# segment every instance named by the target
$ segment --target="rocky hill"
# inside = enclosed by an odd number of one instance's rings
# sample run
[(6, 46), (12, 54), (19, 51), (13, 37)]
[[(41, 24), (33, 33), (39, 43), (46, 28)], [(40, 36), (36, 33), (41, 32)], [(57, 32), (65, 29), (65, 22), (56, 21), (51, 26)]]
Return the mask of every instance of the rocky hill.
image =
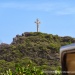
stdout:
[(55, 66), (60, 66), (60, 63), (59, 50), (61, 46), (73, 43), (75, 43), (75, 38), (69, 37), (70, 36), (61, 37), (57, 35), (54, 35), (45, 33), (37, 32), (39, 33), (35, 32), (26, 32), (21, 35), (16, 35), (16, 37), (14, 37), (12, 43), (10, 44), (6, 44), (4, 43), (0, 44), (0, 72), (4, 71), (9, 68), (12, 68), (10, 69), (14, 70), (14, 67), (16, 63), (19, 63), (23, 66), (29, 62), (30, 61), (32, 61), (34, 65), (41, 66), (43, 69), (48, 70), (53, 70), (57, 67)]

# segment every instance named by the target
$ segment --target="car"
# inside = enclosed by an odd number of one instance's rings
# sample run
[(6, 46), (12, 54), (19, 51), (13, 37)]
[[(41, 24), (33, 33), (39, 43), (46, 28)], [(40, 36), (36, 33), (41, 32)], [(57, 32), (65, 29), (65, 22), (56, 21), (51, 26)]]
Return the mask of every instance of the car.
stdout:
[(62, 75), (75, 75), (75, 43), (72, 44), (63, 46), (60, 48), (60, 60), (62, 69), (61, 73), (62, 71)]

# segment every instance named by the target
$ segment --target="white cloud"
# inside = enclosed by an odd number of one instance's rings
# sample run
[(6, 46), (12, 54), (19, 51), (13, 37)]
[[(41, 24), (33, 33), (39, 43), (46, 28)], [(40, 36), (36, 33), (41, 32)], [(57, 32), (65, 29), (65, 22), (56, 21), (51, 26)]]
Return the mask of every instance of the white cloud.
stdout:
[(16, 8), (29, 10), (36, 10), (45, 11), (52, 10), (52, 4), (48, 3), (37, 3), (39, 4), (35, 3), (36, 4), (32, 3), (0, 3), (0, 8)]
[(68, 15), (75, 14), (75, 7), (70, 7), (63, 9), (56, 12), (57, 14), (62, 15)]
[(17, 3), (13, 2), (10, 2), (6, 3), (0, 3), (0, 8), (11, 8), (18, 9), (22, 9), (30, 11), (32, 10), (33, 11), (40, 11), (49, 12), (54, 14), (63, 15), (75, 14), (75, 7), (70, 4), (62, 2), (58, 2), (54, 3), (55, 2), (50, 2), (42, 3), (44, 2), (40, 3), (19, 3), (15, 2)]

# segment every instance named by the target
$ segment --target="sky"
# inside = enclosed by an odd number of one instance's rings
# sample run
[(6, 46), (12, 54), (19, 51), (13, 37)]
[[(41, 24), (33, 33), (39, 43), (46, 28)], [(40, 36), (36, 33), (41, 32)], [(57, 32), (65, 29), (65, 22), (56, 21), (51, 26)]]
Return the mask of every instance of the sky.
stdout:
[(51, 34), (56, 35), (62, 36), (62, 37), (66, 36), (70, 36), (74, 38), (75, 38), (75, 31), (74, 33), (75, 29), (75, 0), (0, 0), (0, 43), (5, 43), (10, 44), (13, 40), (14, 37), (18, 34), (20, 35), (25, 32), (36, 32), (36, 26), (35, 22), (37, 18), (38, 18), (41, 23), (39, 26), (39, 32)]

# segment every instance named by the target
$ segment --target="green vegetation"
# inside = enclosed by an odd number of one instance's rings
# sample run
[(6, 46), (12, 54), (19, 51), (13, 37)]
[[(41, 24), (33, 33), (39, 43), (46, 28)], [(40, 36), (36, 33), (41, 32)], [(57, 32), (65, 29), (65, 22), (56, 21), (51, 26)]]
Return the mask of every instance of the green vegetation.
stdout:
[(25, 67), (23, 67), (19, 64), (16, 64), (15, 69), (15, 71), (11, 71), (10, 69), (5, 72), (6, 73), (1, 73), (0, 75), (46, 75), (40, 67), (39, 68), (31, 64), (33, 63), (30, 61), (29, 64), (25, 65)]
[(30, 60), (31, 62), (32, 60), (32, 64), (35, 66), (40, 67), (45, 71), (47, 70), (48, 71), (55, 71), (58, 66), (60, 66), (60, 61), (59, 52), (59, 48), (64, 45), (70, 44), (75, 42), (75, 39), (68, 36), (64, 37), (60, 37), (57, 35), (48, 34), (39, 32), (38, 33), (36, 32), (32, 33), (34, 32), (26, 32), (21, 35), (16, 35), (15, 39), (14, 37), (12, 43), (10, 44), (6, 44), (4, 43), (0, 44), (0, 73), (5, 72), (7, 72), (5, 71), (11, 69), (12, 72), (15, 72), (15, 67), (16, 63), (19, 64), (21, 64), (22, 67), (28, 64)]

